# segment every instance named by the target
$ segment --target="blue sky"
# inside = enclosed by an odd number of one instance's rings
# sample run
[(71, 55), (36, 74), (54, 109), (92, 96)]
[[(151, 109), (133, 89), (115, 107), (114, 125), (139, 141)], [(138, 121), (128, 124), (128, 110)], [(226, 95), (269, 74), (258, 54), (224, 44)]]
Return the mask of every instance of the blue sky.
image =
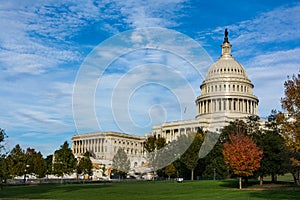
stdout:
[[(254, 93), (259, 99), (259, 113), (261, 117), (267, 116), (272, 109), (280, 110), (280, 99), (283, 95), (283, 83), (288, 76), (300, 72), (300, 1), (284, 0), (206, 1), (190, 0), (139, 1), (135, 0), (95, 1), (86, 0), (78, 1), (19, 1), (15, 0), (7, 1), (1, 0), (0, 7), (0, 79), (1, 83), (0, 92), (0, 127), (6, 130), (8, 137), (8, 150), (19, 143), (23, 148), (32, 147), (46, 155), (51, 154), (66, 140), (70, 141), (73, 134), (83, 131), (76, 129), (73, 117), (72, 104), (73, 91), (78, 71), (86, 59), (97, 46), (114, 35), (137, 28), (160, 27), (177, 31), (197, 41), (208, 53), (212, 61), (216, 61), (221, 53), (220, 46), (225, 28), (229, 28), (229, 40), (233, 46), (232, 55), (245, 67), (250, 79), (255, 84)], [(165, 88), (157, 87), (153, 84), (147, 84), (129, 91), (117, 86), (128, 78), (132, 80), (140, 80), (146, 77), (148, 68), (143, 68), (139, 59), (147, 54), (147, 63), (161, 63), (154, 52), (138, 52), (115, 61), (100, 81), (95, 91), (95, 114), (102, 131), (121, 131), (139, 135), (151, 131), (152, 124), (173, 120), (193, 118), (195, 112), (193, 95), (186, 95), (186, 114), (182, 117), (182, 108), (177, 106), (178, 100), (175, 93)], [(176, 69), (179, 75), (186, 73), (190, 77), (189, 82), (196, 91), (196, 96), (200, 94), (199, 86), (203, 80), (203, 76), (193, 76), (193, 71)], [(127, 99), (128, 109), (120, 111), (122, 104), (114, 101), (129, 93), (132, 95)], [(162, 73), (154, 64), (149, 73), (156, 73), (156, 78), (166, 79), (168, 72)], [(123, 112), (129, 112), (128, 117), (123, 117)], [(142, 70), (145, 76), (141, 76), (138, 70)], [(127, 67), (139, 65), (138, 69)], [(177, 63), (175, 58), (170, 63)], [(172, 81), (175, 85), (181, 82)], [(133, 125), (126, 128), (127, 123)], [(133, 79), (138, 75), (139, 79)]]

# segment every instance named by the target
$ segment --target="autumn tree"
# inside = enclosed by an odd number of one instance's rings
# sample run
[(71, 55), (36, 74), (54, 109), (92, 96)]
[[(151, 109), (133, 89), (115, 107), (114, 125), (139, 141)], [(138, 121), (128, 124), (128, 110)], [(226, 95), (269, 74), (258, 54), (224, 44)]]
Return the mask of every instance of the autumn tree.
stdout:
[(117, 152), (114, 156), (112, 162), (112, 164), (113, 172), (122, 176), (126, 176), (130, 168), (130, 159), (129, 161), (128, 157), (123, 148), (119, 148)]
[(229, 140), (229, 135), (232, 134), (238, 134), (247, 135), (249, 130), (247, 125), (245, 121), (239, 120), (234, 120), (236, 121), (232, 121), (226, 126), (221, 130), (221, 134), (219, 135), (218, 140), (214, 147), (204, 159), (205, 159), (205, 169), (203, 173), (206, 176), (217, 176), (223, 178), (229, 177), (230, 176), (232, 172), (228, 169), (228, 165), (225, 163), (224, 158), (222, 151), (224, 147), (224, 143), (228, 142)]
[(55, 151), (54, 156), (53, 173), (59, 176), (63, 177), (65, 173), (66, 174), (70, 174), (73, 173), (76, 168), (76, 163), (77, 163), (76, 159), (73, 154), (71, 148), (70, 150), (69, 145), (67, 141), (65, 141), (63, 145), (61, 145), (60, 149)]
[(300, 71), (297, 75), (293, 75), (292, 77), (288, 77), (288, 80), (284, 84), (284, 96), (281, 100), (281, 104), (283, 109), (288, 113), (285, 114), (281, 113), (277, 119), (282, 126), (283, 131), (283, 135), (285, 139), (285, 143), (290, 152), (291, 170), (294, 178), (294, 182), (298, 185), (300, 185)]
[(233, 170), (234, 174), (238, 175), (239, 177), (239, 187), (241, 190), (242, 186), (242, 177), (245, 177), (252, 176), (254, 172), (258, 170), (260, 166), (260, 160), (262, 159), (263, 151), (259, 149), (252, 139), (251, 138), (241, 134), (230, 134), (229, 137), (229, 141), (224, 144), (224, 148), (222, 152), (224, 159), (225, 163)]
[(172, 163), (167, 166), (166, 167), (164, 171), (165, 171), (165, 173), (168, 177), (169, 180), (171, 176), (175, 174), (176, 170), (175, 165), (174, 167), (173, 163)]

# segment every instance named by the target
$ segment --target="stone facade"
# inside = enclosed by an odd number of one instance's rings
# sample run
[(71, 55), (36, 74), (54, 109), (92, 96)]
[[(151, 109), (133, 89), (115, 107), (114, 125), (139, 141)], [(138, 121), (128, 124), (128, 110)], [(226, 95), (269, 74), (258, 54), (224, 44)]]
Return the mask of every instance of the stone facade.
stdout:
[(96, 133), (77, 134), (73, 135), (72, 140), (72, 151), (76, 157), (81, 157), (87, 151), (93, 153), (93, 161), (100, 165), (104, 165), (109, 168), (112, 164), (112, 160), (119, 148), (123, 148), (131, 162), (131, 168), (143, 166), (145, 161), (144, 159), (144, 151), (143, 144), (146, 138), (141, 136), (136, 136), (122, 133), (112, 132), (94, 132)]

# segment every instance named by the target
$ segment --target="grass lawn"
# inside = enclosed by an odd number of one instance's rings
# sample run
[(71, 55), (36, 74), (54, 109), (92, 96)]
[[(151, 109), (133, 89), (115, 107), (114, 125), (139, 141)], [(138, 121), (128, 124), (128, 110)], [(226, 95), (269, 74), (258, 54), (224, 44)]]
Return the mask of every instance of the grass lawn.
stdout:
[(290, 186), (272, 186), (264, 188), (252, 186), (244, 190), (240, 190), (236, 189), (237, 185), (237, 181), (186, 181), (182, 183), (178, 183), (174, 181), (151, 181), (147, 182), (120, 182), (108, 183), (86, 184), (49, 185), (23, 186), (7, 186), (0, 193), (0, 199), (14, 199), (18, 198), (31, 199), (46, 199), (85, 200), (83, 199), (91, 200), (95, 199), (116, 200), (120, 199), (125, 200), (136, 200), (151, 199), (162, 200), (166, 199), (179, 200), (207, 199), (211, 200), (220, 199), (237, 199), (241, 200), (245, 199), (249, 199), (253, 200), (258, 199), (299, 199), (300, 195), (300, 187)]

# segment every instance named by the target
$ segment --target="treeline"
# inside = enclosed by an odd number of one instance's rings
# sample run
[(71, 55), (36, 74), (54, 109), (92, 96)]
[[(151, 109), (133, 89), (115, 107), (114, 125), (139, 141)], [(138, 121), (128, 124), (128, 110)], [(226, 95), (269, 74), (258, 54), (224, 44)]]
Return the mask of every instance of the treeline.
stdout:
[[(69, 146), (68, 142), (64, 142), (59, 149), (55, 151), (53, 155), (49, 155), (45, 158), (43, 158), (42, 152), (38, 152), (34, 149), (30, 148), (23, 150), (18, 144), (8, 153), (2, 153), (0, 159), (0, 179), (1, 183), (6, 181), (7, 179), (11, 179), (17, 177), (24, 177), (24, 183), (28, 175), (34, 176), (37, 178), (43, 178), (49, 175), (55, 175), (62, 178), (66, 174), (70, 174), (76, 172), (78, 176), (81, 175), (92, 175), (92, 163), (90, 159), (90, 155), (88, 152), (84, 154), (84, 156), (78, 160), (74, 156)], [(0, 128), (0, 144), (5, 140), (6, 135), (4, 130)], [(4, 147), (2, 144), (1, 148), (3, 152)]]

